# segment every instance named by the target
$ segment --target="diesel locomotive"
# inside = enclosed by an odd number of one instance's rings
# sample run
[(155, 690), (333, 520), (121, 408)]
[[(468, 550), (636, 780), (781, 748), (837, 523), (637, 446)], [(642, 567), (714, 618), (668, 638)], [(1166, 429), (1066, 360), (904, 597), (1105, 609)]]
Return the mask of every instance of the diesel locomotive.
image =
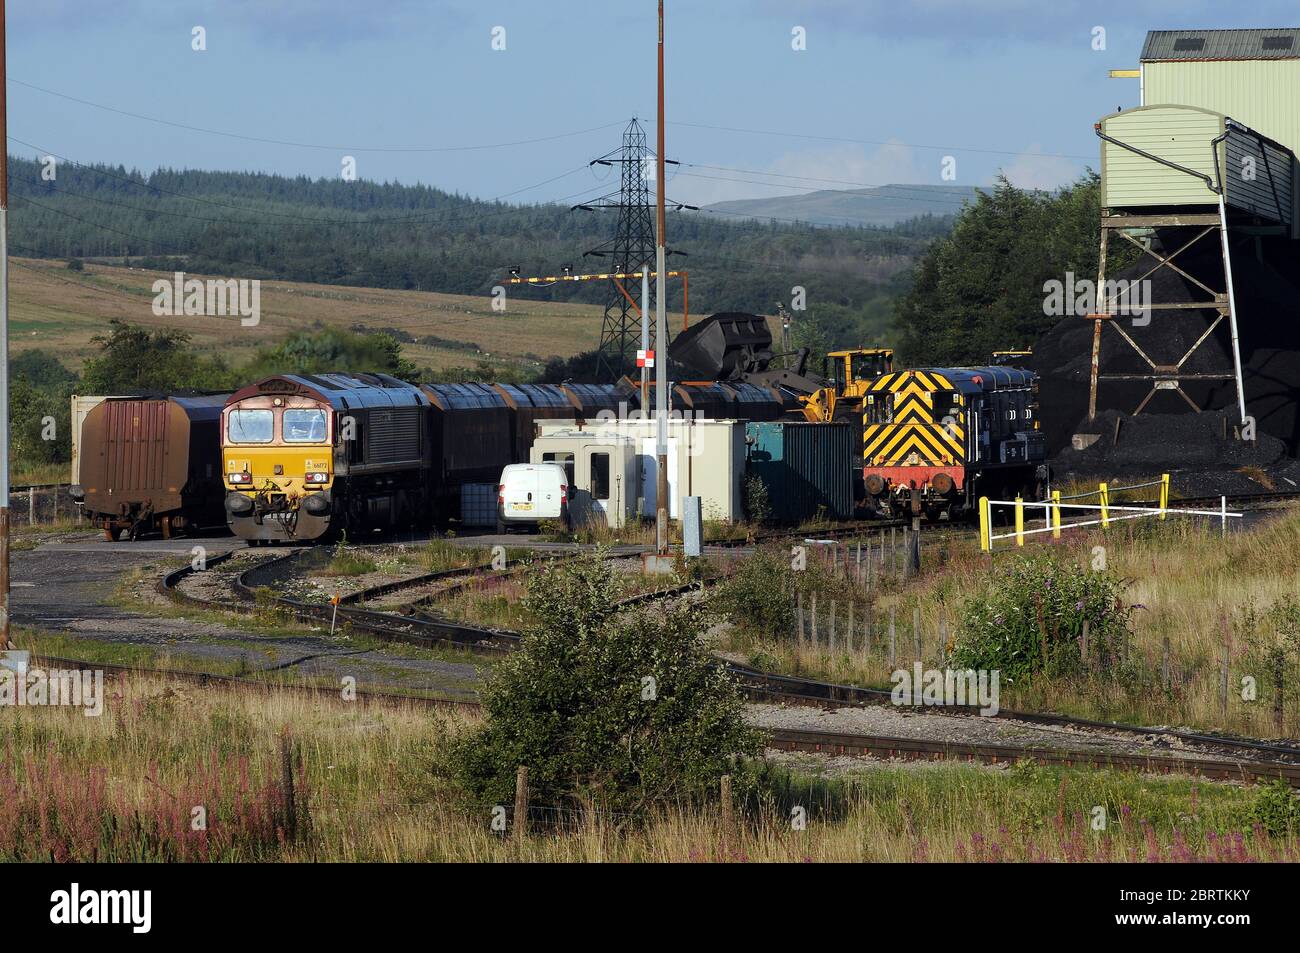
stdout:
[(228, 526), (238, 537), (261, 543), (279, 540), (313, 540), (337, 530), (364, 532), (426, 523), (431, 506), (430, 401), (417, 386), (383, 374), (326, 373), (272, 376), (233, 393), (226, 403), (221, 420), (222, 469), (226, 488), (225, 506)]
[(1039, 429), (1036, 374), (1006, 365), (985, 367), (912, 369), (883, 374), (868, 385), (863, 406), (863, 477), (867, 498), (881, 514), (897, 517), (907, 514), (935, 519), (956, 519), (974, 511), (981, 496), (1007, 500), (1018, 494), (1037, 500), (1047, 477), (1045, 437)]

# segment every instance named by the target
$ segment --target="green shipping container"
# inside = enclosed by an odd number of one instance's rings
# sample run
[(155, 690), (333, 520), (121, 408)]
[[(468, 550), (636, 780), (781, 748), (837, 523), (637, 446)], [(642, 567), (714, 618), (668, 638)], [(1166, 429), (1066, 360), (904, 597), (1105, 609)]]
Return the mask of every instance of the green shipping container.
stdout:
[(798, 523), (822, 515), (835, 519), (850, 519), (853, 514), (853, 484), (862, 460), (855, 453), (856, 442), (853, 423), (750, 422), (746, 425), (747, 451), (747, 473), (760, 479), (768, 492), (772, 520), (784, 523)]

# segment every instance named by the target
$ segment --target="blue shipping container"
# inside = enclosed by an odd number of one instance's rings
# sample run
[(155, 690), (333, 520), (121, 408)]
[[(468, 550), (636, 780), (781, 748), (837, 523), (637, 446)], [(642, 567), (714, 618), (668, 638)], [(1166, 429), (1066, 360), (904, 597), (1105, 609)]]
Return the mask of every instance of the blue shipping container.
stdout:
[(821, 515), (834, 519), (849, 519), (853, 516), (855, 467), (860, 469), (861, 463), (854, 452), (857, 445), (852, 423), (820, 423), (774, 421), (747, 423), (747, 474), (758, 477), (766, 487), (773, 520), (784, 523), (799, 523)]

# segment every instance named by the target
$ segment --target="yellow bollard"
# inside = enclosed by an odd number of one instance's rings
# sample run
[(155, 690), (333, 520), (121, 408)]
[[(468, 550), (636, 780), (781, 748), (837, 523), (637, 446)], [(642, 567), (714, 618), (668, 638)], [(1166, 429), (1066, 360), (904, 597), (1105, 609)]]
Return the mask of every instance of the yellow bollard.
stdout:
[(1160, 495), (1160, 510), (1159, 519), (1164, 520), (1166, 518), (1169, 499), (1170, 477), (1168, 473), (1161, 474)]
[(1018, 495), (1015, 499), (1015, 524), (1016, 542), (1017, 546), (1024, 546), (1024, 510), (1022, 497)]
[(1099, 483), (1099, 495), (1101, 519), (1101, 525), (1106, 528), (1109, 524), (1108, 507), (1109, 502), (1108, 495), (1108, 487), (1107, 483)]
[(990, 505), (987, 497), (981, 497), (979, 501), (979, 513), (980, 543), (981, 551), (991, 552), (991, 532)]
[(1061, 518), (1060, 507), (1061, 495), (1059, 490), (1052, 491), (1052, 500), (1054, 505), (1051, 508), (1051, 516), (1052, 534), (1054, 539), (1059, 539), (1061, 536)]

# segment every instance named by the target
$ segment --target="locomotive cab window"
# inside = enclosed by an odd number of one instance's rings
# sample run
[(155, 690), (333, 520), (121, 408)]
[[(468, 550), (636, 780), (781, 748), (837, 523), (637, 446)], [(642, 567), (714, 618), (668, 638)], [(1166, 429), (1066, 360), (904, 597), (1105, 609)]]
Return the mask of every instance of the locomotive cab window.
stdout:
[(270, 409), (234, 409), (227, 414), (227, 437), (233, 443), (271, 443), (274, 436), (274, 415)]
[(892, 395), (878, 394), (873, 396), (875, 400), (868, 400), (867, 407), (867, 414), (868, 422), (874, 424), (886, 424), (892, 422)]
[(283, 412), (282, 431), (284, 441), (288, 443), (325, 443), (326, 414), (323, 409), (287, 409)]

